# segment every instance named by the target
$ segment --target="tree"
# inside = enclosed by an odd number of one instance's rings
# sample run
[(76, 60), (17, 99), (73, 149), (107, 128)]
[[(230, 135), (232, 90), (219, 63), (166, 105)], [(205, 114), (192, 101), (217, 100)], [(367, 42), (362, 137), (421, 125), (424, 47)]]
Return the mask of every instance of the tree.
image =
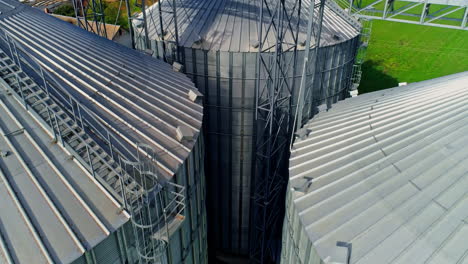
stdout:
[(54, 14), (66, 16), (75, 17), (75, 12), (73, 6), (68, 4), (65, 4), (60, 6), (53, 11)]

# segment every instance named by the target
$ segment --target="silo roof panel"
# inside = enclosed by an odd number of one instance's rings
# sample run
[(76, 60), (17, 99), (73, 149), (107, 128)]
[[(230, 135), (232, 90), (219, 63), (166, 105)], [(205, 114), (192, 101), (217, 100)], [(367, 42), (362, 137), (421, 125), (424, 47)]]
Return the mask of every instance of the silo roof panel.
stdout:
[(150, 145), (158, 155), (158, 164), (163, 175), (171, 178), (189, 154), (196, 140), (186, 140), (181, 142), (177, 140), (177, 126), (187, 126), (194, 134), (199, 135), (203, 114), (201, 102), (193, 102), (189, 97), (189, 91), (196, 89), (190, 79), (180, 73), (174, 71), (170, 65), (137, 51), (125, 47), (69, 24), (60, 20), (11, 0), (3, 1), (15, 9), (0, 4), (0, 27), (6, 32), (48, 71), (52, 73), (61, 84), (84, 105), (90, 109), (106, 122), (124, 141), (133, 147), (137, 143), (145, 143)]
[[(179, 38), (179, 46), (217, 51), (244, 52), (252, 51), (252, 44), (258, 41), (257, 28), (261, 1), (251, 0), (211, 0), (205, 1), (193, 0), (176, 1), (176, 8)], [(358, 22), (343, 11), (334, 2), (327, 2), (324, 13), (324, 21), (322, 31), (322, 46), (332, 45), (353, 38), (359, 34), (360, 27)], [(147, 9), (149, 34), (151, 39), (161, 40), (158, 5), (156, 4)], [(164, 40), (169, 41), (175, 41), (175, 26), (173, 22), (173, 16), (171, 12), (163, 12)], [(307, 0), (302, 2), (301, 13), (301, 19), (299, 25), (299, 41), (306, 41), (308, 8), (311, 2)], [(276, 44), (274, 34), (271, 30), (266, 39), (268, 45)], [(172, 1), (163, 1), (162, 11), (172, 9)], [(297, 13), (292, 16), (292, 26), (294, 31), (296, 30), (298, 17)], [(263, 26), (263, 32), (267, 32), (269, 22), (266, 17)], [(288, 7), (293, 10), (294, 1), (287, 1)], [(292, 35), (287, 33), (286, 38), (293, 39)], [(274, 5), (274, 1), (271, 1), (271, 9)], [(197, 41), (202, 40), (201, 46)], [(266, 6), (263, 11), (267, 13)]]
[(69, 263), (80, 257), (85, 251), (92, 248), (129, 220), (129, 214), (120, 209), (120, 205), (101, 185), (95, 178), (70, 158), (68, 153), (58, 144), (53, 143), (53, 139), (22, 105), (12, 96), (5, 93), (6, 83), (0, 78), (0, 150), (2, 154), (0, 161), (0, 263), (7, 263), (11, 260), (15, 263)]
[(350, 246), (350, 263), (370, 264), (379, 263), (461, 263), (466, 260), (468, 227), (466, 220), (468, 213), (468, 72), (361, 95), (338, 103), (327, 112), (320, 113), (305, 125), (310, 133), (306, 138), (295, 142), (290, 159), (290, 190), (293, 195), (293, 204), (310, 239), (321, 258), (340, 263), (346, 263), (347, 251), (341, 246)]

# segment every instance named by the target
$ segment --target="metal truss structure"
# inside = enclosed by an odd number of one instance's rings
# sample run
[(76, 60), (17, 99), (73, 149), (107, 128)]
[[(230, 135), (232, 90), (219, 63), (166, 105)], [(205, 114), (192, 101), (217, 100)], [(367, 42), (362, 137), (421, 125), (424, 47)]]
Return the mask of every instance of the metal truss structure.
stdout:
[[(142, 50), (151, 49), (151, 44), (149, 38), (148, 23), (151, 23), (152, 27), (156, 29), (158, 35), (161, 39), (162, 47), (162, 59), (167, 62), (173, 58), (178, 62), (182, 61), (183, 50), (179, 48), (179, 34), (177, 24), (177, 0), (160, 0), (151, 6), (147, 7), (145, 0), (136, 0), (133, 4), (130, 0), (126, 0), (127, 13), (129, 20), (129, 25), (133, 48), (137, 48)], [(141, 11), (141, 13), (133, 14), (131, 12), (135, 7)], [(153, 12), (157, 12), (159, 21), (154, 21)], [(166, 42), (170, 39), (171, 41), (171, 48), (167, 47)], [(138, 38), (140, 43), (135, 43), (134, 38), (135, 34)], [(168, 16), (163, 14), (172, 14)], [(171, 28), (175, 30), (168, 30)]]
[[(289, 150), (290, 134), (294, 127), (291, 121), (292, 114), (292, 90), (295, 85), (293, 78), (288, 78), (287, 73), (292, 71), (294, 76), (297, 72), (296, 68), (299, 25), (302, 16), (306, 16), (310, 25), (317, 24), (321, 25), (325, 0), (321, 0), (318, 5), (311, 1), (309, 14), (302, 14), (305, 1), (263, 0), (261, 2), (258, 24), (258, 44), (256, 94), (256, 123), (255, 170), (253, 182), (253, 217), (251, 221), (251, 237), (257, 239), (251, 243), (250, 254), (251, 261), (255, 263), (267, 263), (274, 262), (277, 257), (284, 208), (284, 192), (286, 188), (287, 162)], [(316, 44), (320, 42), (320, 29), (317, 33), (310, 27), (307, 38), (310, 42), (312, 30), (317, 39)], [(314, 8), (320, 8), (321, 10), (318, 22), (314, 21)], [(267, 44), (267, 36), (275, 36), (276, 42), (272, 45)], [(293, 51), (294, 55), (288, 59), (284, 54)], [(309, 65), (305, 59), (304, 68)], [(310, 48), (310, 44), (306, 49)]]
[[(134, 49), (138, 46), (135, 42), (134, 36), (137, 31), (141, 32), (143, 36), (141, 47), (144, 50), (149, 48), (150, 43), (149, 38), (147, 21), (146, 4), (146, 0), (136, 0), (133, 2), (129, 0), (124, 0), (126, 1), (126, 5), (130, 35), (132, 43), (132, 48)], [(141, 13), (132, 14), (132, 10), (139, 9)]]
[[(322, 24), (324, 12), (325, 4), (325, 0), (320, 0), (318, 4), (309, 7), (309, 13), (306, 42), (305, 47), (310, 47), (307, 49), (305, 49), (304, 55), (304, 59), (302, 67), (300, 88), (298, 102), (298, 106), (295, 113), (294, 118), (294, 131), (292, 132), (299, 130), (302, 126), (302, 117), (305, 98), (309, 98), (311, 89), (308, 90), (308, 94), (304, 94), (305, 86), (316, 81), (317, 70), (319, 63), (319, 58), (318, 54), (321, 41)], [(310, 83), (308, 83), (306, 71), (312, 65), (315, 72), (310, 81)], [(309, 56), (311, 44), (312, 37), (314, 37), (313, 62), (309, 62)], [(315, 8), (319, 8), (318, 13), (317, 21), (315, 24), (317, 24), (317, 28), (315, 31), (314, 25), (314, 19)], [(322, 98), (326, 98), (328, 96), (323, 96), (316, 101), (320, 102)], [(291, 142), (292, 145), (292, 139)]]
[(105, 22), (104, 8), (103, 7), (102, 0), (72, 0), (73, 5), (77, 22), (77, 26), (87, 30), (96, 34), (103, 37), (107, 37), (107, 32)]
[(365, 3), (361, 0), (335, 0), (341, 7), (346, 9), (351, 14), (357, 17), (369, 19), (374, 19), (425, 25), (448, 28), (468, 30), (468, 0), (379, 0), (365, 1)]
[[(178, 62), (184, 61), (182, 60), (183, 52), (179, 47), (179, 35), (177, 21), (177, 7), (176, 0), (159, 0), (157, 5), (159, 16), (159, 22), (158, 35), (161, 39), (163, 54), (162, 59), (167, 62), (169, 58), (174, 58)], [(166, 45), (166, 39), (174, 40), (171, 46), (175, 50), (170, 50)], [(171, 14), (171, 15), (165, 17), (164, 13)], [(170, 32), (169, 28), (173, 28), (174, 30)], [(150, 21), (154, 24), (155, 21)], [(167, 54), (172, 53), (174, 54)], [(164, 3), (167, 2), (167, 4)]]

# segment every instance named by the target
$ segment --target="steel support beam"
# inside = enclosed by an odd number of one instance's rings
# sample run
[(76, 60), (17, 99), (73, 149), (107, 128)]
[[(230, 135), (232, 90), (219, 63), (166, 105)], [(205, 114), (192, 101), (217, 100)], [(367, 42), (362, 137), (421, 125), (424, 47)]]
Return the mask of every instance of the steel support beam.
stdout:
[(424, 3), (424, 4), (420, 18), (420, 22), (421, 24), (425, 22), (426, 17), (430, 10), (430, 5), (427, 0), (425, 0)]
[(88, 1), (78, 0), (72, 0), (73, 5), (77, 22), (77, 26), (87, 30), (96, 34), (103, 37), (107, 38), (107, 30), (105, 24), (105, 18), (103, 5), (101, 0), (92, 0)]
[(131, 40), (131, 46), (134, 50), (135, 49), (135, 45), (134, 32), (133, 24), (131, 23), (131, 19), (130, 19), (132, 15), (131, 10), (131, 5), (129, 0), (127, 0), (125, 1), (126, 5), (126, 9), (127, 13), (128, 21), (129, 32)]
[[(360, 6), (351, 1), (343, 0), (335, 0), (342, 8), (346, 8), (350, 14), (358, 18), (382, 20), (414, 24), (418, 24), (446, 28), (468, 30), (467, 24), (468, 16), (468, 0), (404, 0), (385, 0), (384, 5), (381, 4), (383, 0), (376, 0), (369, 2), (364, 6)], [(445, 5), (444, 8), (435, 10), (431, 13), (431, 4), (440, 5)], [(393, 10), (392, 6), (400, 6), (398, 10)], [(415, 10), (417, 7), (422, 9)]]
[(177, 7), (176, 0), (159, 0), (157, 5), (158, 9), (158, 21), (150, 21), (153, 23), (158, 22), (160, 25), (153, 24), (153, 28), (159, 28), (159, 37), (162, 41), (162, 45), (163, 52), (162, 57), (164, 61), (168, 61), (168, 59), (173, 57), (172, 50), (168, 50), (165, 39), (173, 39), (174, 42), (172, 47), (176, 49), (176, 52), (174, 60), (178, 62), (183, 61), (181, 52), (179, 46), (179, 36), (177, 20)]
[[(293, 51), (297, 55), (299, 22), (302, 18), (301, 10), (305, 2), (301, 0), (292, 1), (280, 0), (261, 0), (258, 19), (258, 50), (256, 67), (257, 73), (256, 88), (255, 92), (256, 100), (255, 126), (256, 132), (255, 159), (254, 163), (255, 172), (252, 181), (253, 199), (252, 203), (251, 236), (250, 258), (252, 263), (269, 263), (274, 262), (278, 256), (284, 207), (284, 194), (287, 182), (287, 163), (289, 150), (290, 134), (294, 129), (294, 124), (290, 122), (294, 114), (292, 107), (292, 96), (295, 84), (293, 78), (288, 78), (291, 72), (297, 72), (297, 57), (287, 58), (286, 53)], [(309, 14), (311, 20), (315, 9), (321, 7), (312, 1)], [(307, 49), (310, 48), (310, 36), (315, 29), (310, 28), (309, 32)]]
[[(146, 50), (150, 48), (150, 44), (148, 26), (147, 21), (146, 0), (134, 0), (136, 1), (125, 0), (126, 4), (127, 14), (130, 33), (132, 40), (132, 48), (137, 48), (141, 50)], [(140, 12), (133, 13), (132, 10), (139, 10)], [(135, 38), (136, 35), (139, 38)], [(138, 41), (134, 40), (138, 39)]]
[[(322, 29), (323, 19), (325, 4), (325, 0), (320, 0), (319, 5), (315, 6), (310, 6), (309, 10), (308, 19), (308, 27), (307, 36), (304, 55), (304, 61), (302, 67), (302, 74), (300, 87), (298, 99), (298, 106), (295, 114), (294, 123), (295, 131), (299, 130), (302, 126), (303, 115), (304, 99), (314, 95), (310, 94), (304, 95), (306, 85), (308, 82), (306, 73), (308, 68), (312, 65), (315, 73), (310, 83), (314, 83), (316, 79), (317, 72), (317, 68), (319, 64), (318, 53), (321, 41), (321, 33)], [(313, 47), (314, 56), (312, 57), (314, 61), (309, 63), (309, 54), (311, 49), (311, 45), (312, 35), (314, 38), (314, 49)], [(315, 8), (319, 9), (317, 18), (314, 17)], [(317, 30), (313, 30), (315, 23), (317, 26)], [(291, 137), (291, 147), (292, 145), (293, 137)]]
[(465, 9), (465, 13), (463, 18), (461, 27), (464, 28), (466, 28), (468, 19), (468, 5)]
[[(126, 0), (127, 10), (132, 10), (135, 6), (140, 9), (141, 12), (134, 14), (128, 13), (130, 27), (132, 35), (137, 37), (142, 40), (143, 47), (136, 47), (137, 43), (133, 44), (133, 48), (136, 48), (144, 50), (148, 49), (152, 49), (149, 36), (148, 25), (151, 25), (151, 28), (155, 29), (162, 46), (162, 54), (156, 54), (159, 56), (166, 62), (171, 62), (175, 61), (179, 62), (183, 61), (183, 50), (179, 46), (179, 34), (177, 18), (177, 0), (160, 0), (148, 7), (144, 0), (133, 2), (129, 0)], [(171, 53), (175, 50), (175, 54)], [(171, 40), (170, 42), (165, 40)], [(159, 47), (153, 47), (157, 49)]]

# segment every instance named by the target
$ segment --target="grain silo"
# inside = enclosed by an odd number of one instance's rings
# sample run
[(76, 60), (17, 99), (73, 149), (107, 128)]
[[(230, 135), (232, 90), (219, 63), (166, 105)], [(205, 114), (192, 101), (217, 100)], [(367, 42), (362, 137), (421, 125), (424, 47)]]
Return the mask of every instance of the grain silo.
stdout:
[[(249, 242), (256, 241), (249, 237), (252, 231), (250, 225), (252, 210), (252, 184), (254, 171), (255, 153), (253, 149), (255, 142), (255, 89), (258, 72), (256, 65), (258, 53), (258, 17), (261, 1), (221, 0), (201, 1), (197, 0), (176, 1), (176, 7), (170, 6), (174, 1), (162, 1), (161, 9), (166, 11), (160, 20), (159, 11), (160, 6), (156, 4), (146, 9), (150, 46), (153, 56), (172, 62), (177, 55), (186, 73), (194, 82), (204, 97), (204, 130), (207, 149), (206, 165), (208, 198), (209, 232), (213, 249), (230, 254), (248, 254)], [(358, 44), (359, 24), (331, 2), (326, 5), (322, 31), (319, 66), (319, 76), (316, 80), (316, 85), (308, 85), (304, 111), (304, 120), (308, 120), (317, 106), (324, 103), (322, 94), (327, 94), (328, 105), (345, 97), (350, 86), (350, 78), (355, 55)], [(306, 10), (300, 19), (293, 17), (291, 25), (298, 26), (299, 40), (297, 62), (288, 69), (287, 74), (295, 84), (291, 90), (292, 95), (291, 105), (294, 113), (301, 78), (299, 67), (302, 63), (307, 30)], [(138, 48), (146, 50), (144, 28), (139, 22), (135, 22), (135, 41)], [(176, 10), (178, 45), (176, 47), (174, 16), (170, 10)], [(303, 1), (302, 9), (307, 10), (310, 1)], [(267, 38), (274, 46), (275, 38), (271, 33)], [(294, 51), (284, 55), (292, 61)], [(160, 21), (166, 25), (161, 32)], [(268, 26), (268, 21), (264, 21), (264, 28)], [(310, 68), (306, 74), (312, 75)]]
[(291, 154), (289, 183), (286, 201), (287, 211), (283, 227), (282, 263), (308, 263), (312, 264), (331, 263), (369, 264), (382, 263), (466, 263), (468, 248), (467, 242), (468, 191), (468, 71), (427, 81), (361, 95), (338, 103), (328, 112), (319, 113), (304, 126), (309, 135), (296, 141)]
[[(2, 0), (0, 4), (0, 82), (3, 96), (18, 104), (7, 119), (1, 113), (2, 124), (11, 131), (2, 133), (1, 140), (10, 138), (9, 148), (2, 148), (0, 167), (3, 176), (12, 184), (8, 203), (0, 202), (2, 208), (0, 231), (0, 262), (29, 263), (175, 263), (206, 263), (207, 257), (203, 145), (201, 131), (203, 108), (197, 96), (197, 91), (190, 79), (158, 60), (95, 35), (13, 0)], [(42, 137), (38, 144), (28, 148), (19, 141), (24, 133), (28, 133)], [(37, 188), (20, 181), (23, 174), (28, 175)], [(24, 125), (13, 125), (8, 118), (17, 120)]]

